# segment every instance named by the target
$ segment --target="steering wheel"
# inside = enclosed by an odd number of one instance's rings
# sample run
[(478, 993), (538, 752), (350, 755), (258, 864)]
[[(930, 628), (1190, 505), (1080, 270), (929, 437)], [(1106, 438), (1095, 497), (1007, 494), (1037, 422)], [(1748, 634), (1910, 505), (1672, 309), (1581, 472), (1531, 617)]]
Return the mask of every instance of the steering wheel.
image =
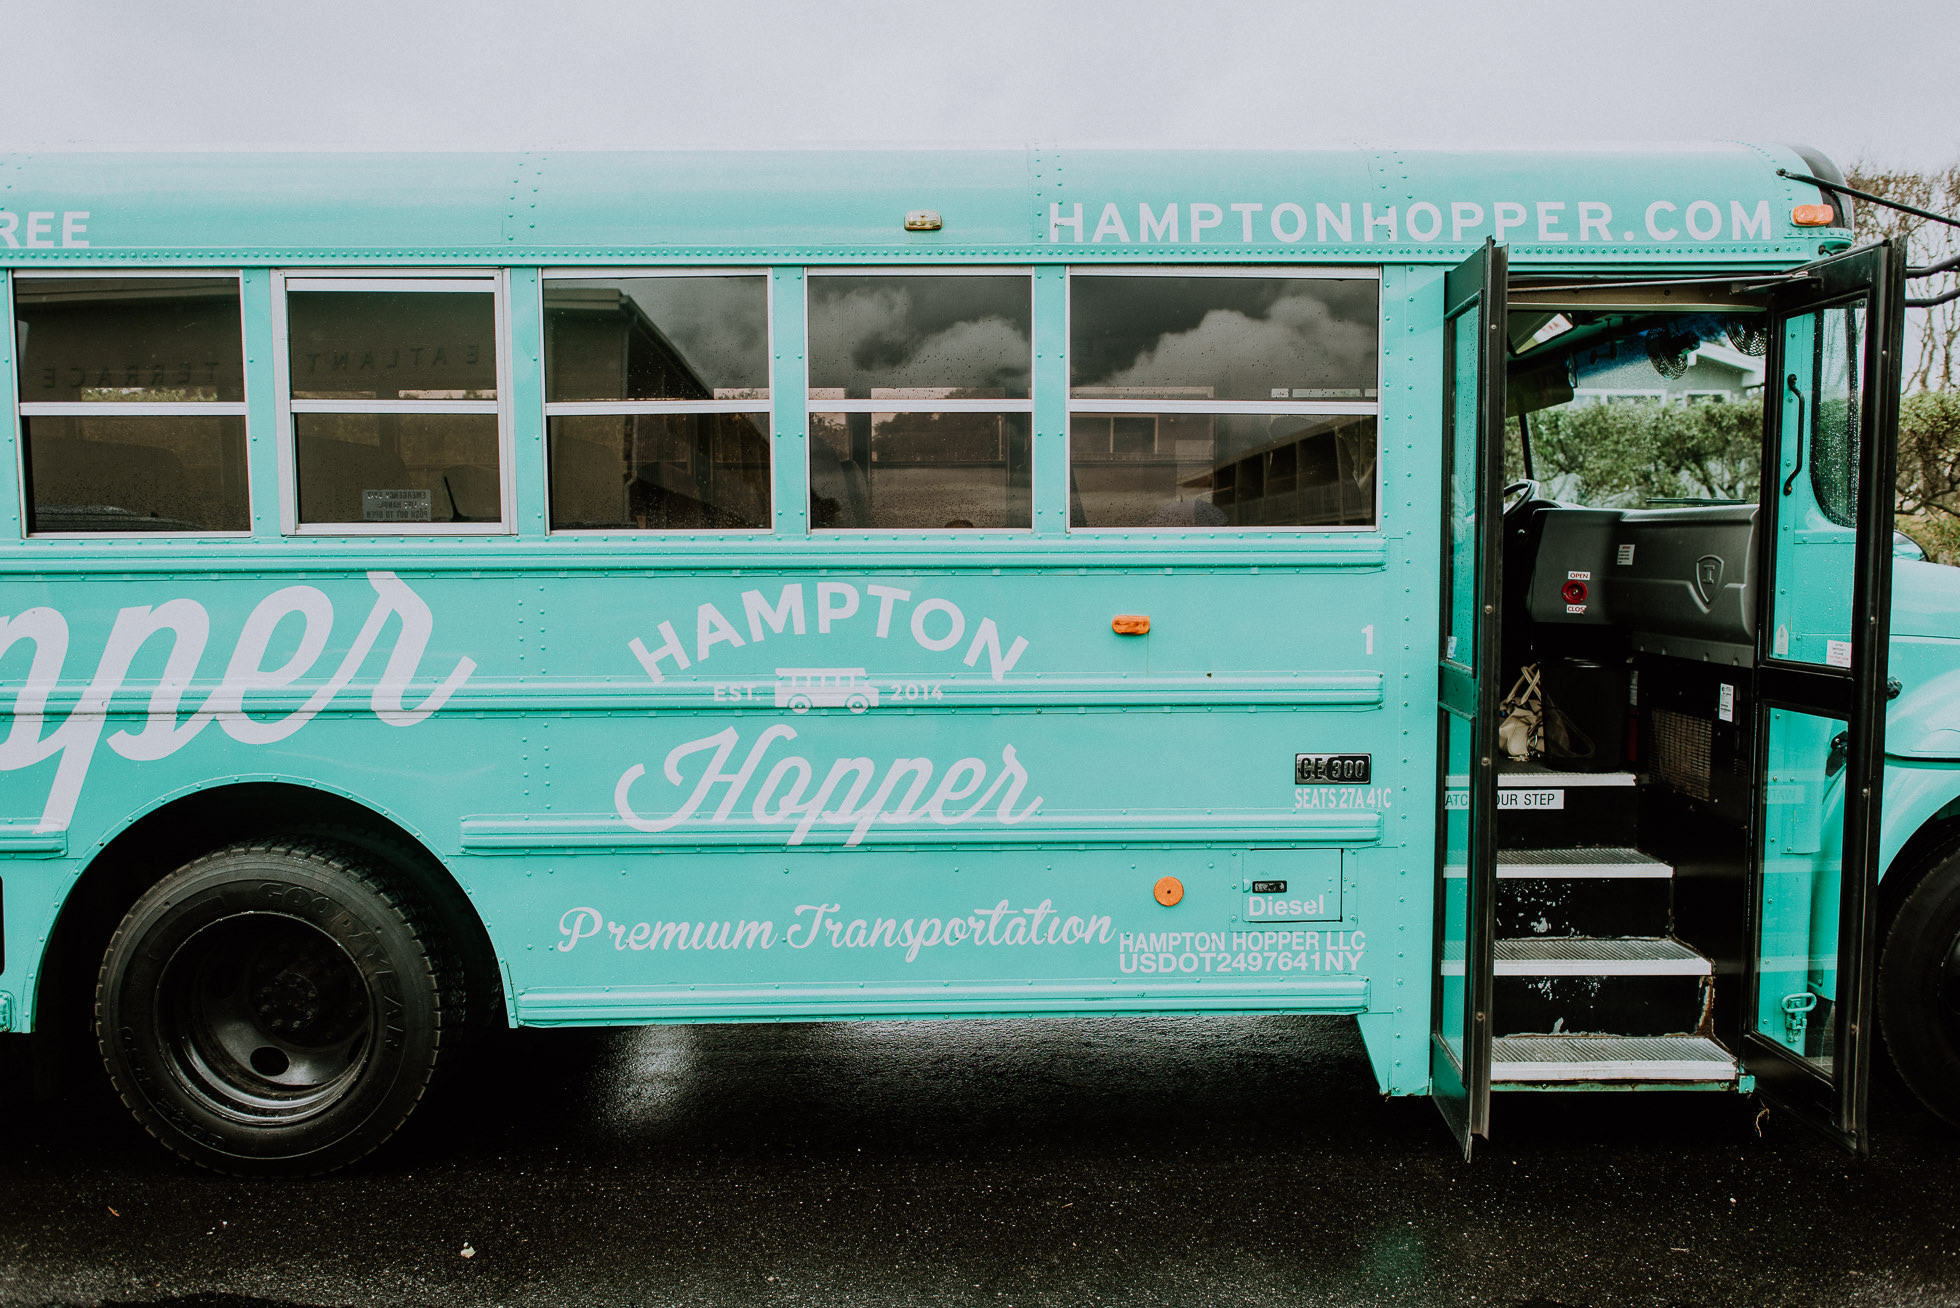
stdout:
[(1503, 513), (1506, 517), (1525, 504), (1543, 498), (1542, 484), (1535, 480), (1525, 479), (1508, 484), (1501, 493), (1504, 503)]

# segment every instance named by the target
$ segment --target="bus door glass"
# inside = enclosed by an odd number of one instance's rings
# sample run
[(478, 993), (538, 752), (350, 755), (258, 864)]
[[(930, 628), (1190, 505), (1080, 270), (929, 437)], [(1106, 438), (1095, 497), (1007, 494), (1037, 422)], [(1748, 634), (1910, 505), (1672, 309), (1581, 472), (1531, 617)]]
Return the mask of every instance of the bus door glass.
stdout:
[(1744, 1064), (1767, 1096), (1862, 1153), (1867, 1149), (1866, 1098), (1873, 1009), (1873, 913), (1879, 826), (1891, 565), (1892, 494), (1899, 386), (1902, 267), (1887, 244), (1814, 265), (1777, 299), (1773, 323), (1763, 499), (1769, 558), (1758, 629), (1762, 648), (1757, 729), (1759, 816), (1751, 898), (1753, 922), (1745, 1012)]
[(1444, 574), (1438, 716), (1439, 750), (1436, 965), (1430, 1058), (1432, 1095), (1469, 1156), (1473, 1136), (1487, 1133), (1490, 1083), (1490, 1014), (1495, 858), (1491, 820), (1495, 806), (1496, 619), (1493, 611), (1497, 588), (1506, 369), (1501, 348), (1505, 309), (1506, 250), (1487, 241), (1484, 248), (1446, 275), (1444, 291)]

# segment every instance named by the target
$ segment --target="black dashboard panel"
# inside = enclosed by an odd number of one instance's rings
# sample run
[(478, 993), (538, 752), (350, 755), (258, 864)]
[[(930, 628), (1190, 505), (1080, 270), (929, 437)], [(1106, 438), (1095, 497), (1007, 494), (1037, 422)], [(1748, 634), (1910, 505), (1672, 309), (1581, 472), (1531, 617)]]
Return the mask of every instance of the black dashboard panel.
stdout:
[[(1688, 654), (1718, 652), (1729, 662), (1754, 649), (1757, 570), (1757, 506), (1744, 505), (1644, 510), (1545, 508), (1528, 596), (1529, 616), (1539, 623), (1618, 627), (1633, 633), (1636, 647)], [(1678, 648), (1664, 648), (1670, 637)]]

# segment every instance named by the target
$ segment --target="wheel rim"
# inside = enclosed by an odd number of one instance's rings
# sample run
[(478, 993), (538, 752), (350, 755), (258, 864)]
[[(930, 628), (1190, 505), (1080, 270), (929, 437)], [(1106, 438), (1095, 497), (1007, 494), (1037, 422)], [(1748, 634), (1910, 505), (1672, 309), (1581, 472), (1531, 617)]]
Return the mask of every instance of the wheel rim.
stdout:
[(251, 913), (227, 917), (196, 932), (177, 948), (161, 973), (158, 996), (165, 1053), (180, 1083), (213, 1111), (245, 1121), (294, 1120), (318, 1113), (342, 1097), (359, 1077), (378, 1036), (380, 1012), (355, 961), (333, 937), (304, 921), (281, 914)]

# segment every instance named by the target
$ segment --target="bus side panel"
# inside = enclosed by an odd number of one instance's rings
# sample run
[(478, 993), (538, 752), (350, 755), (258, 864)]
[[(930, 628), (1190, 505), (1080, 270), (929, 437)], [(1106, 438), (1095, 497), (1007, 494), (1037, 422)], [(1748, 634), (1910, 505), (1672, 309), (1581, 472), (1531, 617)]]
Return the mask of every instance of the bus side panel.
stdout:
[[(705, 986), (746, 992), (717, 1011), (758, 1016), (811, 1010), (755, 988), (834, 984), (826, 1013), (891, 1011), (879, 988), (1002, 986), (986, 1011), (1047, 1009), (1090, 981), (1131, 1006), (1360, 1010), (1378, 979), (1379, 901), (1348, 886), (1392, 875), (1410, 769), (1385, 687), (1402, 684), (1383, 549), (1322, 552), (1302, 543), (1294, 567), (1229, 565), (1090, 576), (1078, 569), (999, 575), (847, 572), (694, 575), (318, 573), (233, 579), (99, 577), (9, 584), (5, 600), (20, 630), (0, 670), (19, 685), (37, 656), (61, 671), (42, 720), (17, 724), (43, 743), (10, 761), (4, 825), (27, 836), (63, 835), (78, 860), (131, 820), (130, 796), (168, 794), (218, 778), (289, 779), (359, 798), (418, 832), (460, 873), (507, 960), (521, 1016), (536, 1020), (647, 1020), (688, 1014)], [(670, 931), (656, 964), (631, 933), (680, 922), (773, 922), (722, 950), (683, 949)], [(1294, 786), (1299, 753), (1370, 756), (1368, 783)], [(1114, 635), (1116, 612), (1153, 614), (1150, 636)], [(906, 997), (908, 1011), (972, 1011), (967, 1004)], [(951, 945), (911, 947), (934, 918)], [(27, 900), (53, 906), (61, 887), (30, 885)], [(1158, 881), (1182, 881), (1182, 902), (1159, 903)], [(642, 1003), (620, 1000), (652, 974)]]
[[(1201, 1007), (1360, 1011), (1374, 967), (1348, 886), (1374, 869), (1403, 776), (1384, 690), (1401, 656), (1386, 649), (1382, 562), (1361, 566), (1172, 568), (1095, 576), (1076, 570), (993, 575), (836, 571), (813, 578), (671, 577), (651, 586), (604, 582), (605, 595), (550, 597), (546, 666), (601, 656), (654, 711), (536, 721), (525, 743), (529, 788), (463, 822), (464, 852), (520, 860), (540, 885), (496, 902), (496, 935), (525, 945), (510, 954), (520, 1014), (528, 1020), (615, 1020), (622, 986), (655, 985), (624, 1006), (643, 1016), (690, 1015), (712, 987), (734, 987), (721, 1011), (949, 1012)], [(1381, 763), (1367, 784), (1295, 786), (1299, 753), (1364, 754)], [(739, 952), (695, 951), (696, 926), (753, 923)], [(1115, 635), (1117, 613), (1150, 615), (1148, 636)], [(788, 993), (808, 985), (843, 987), (831, 998)], [(1286, 928), (1256, 949), (1239, 936)], [(1169, 876), (1183, 887), (1165, 903), (1158, 884)], [(1287, 884), (1255, 895), (1251, 881)]]
[(1393, 985), (1371, 996), (1371, 1008), (1358, 1022), (1382, 1094), (1428, 1093), (1436, 780), (1436, 678), (1434, 654), (1441, 642), (1435, 571), (1441, 552), (1441, 515), (1419, 508), (1441, 502), (1441, 460), (1438, 448), (1442, 408), (1442, 272), (1427, 268), (1389, 267), (1383, 269), (1384, 363), (1382, 422), (1383, 514), (1392, 539), (1389, 590), (1401, 610), (1395, 642), (1402, 664), (1388, 693), (1400, 723), (1401, 806), (1391, 821), (1395, 863), (1393, 877), (1367, 887), (1369, 919), (1394, 926)]

